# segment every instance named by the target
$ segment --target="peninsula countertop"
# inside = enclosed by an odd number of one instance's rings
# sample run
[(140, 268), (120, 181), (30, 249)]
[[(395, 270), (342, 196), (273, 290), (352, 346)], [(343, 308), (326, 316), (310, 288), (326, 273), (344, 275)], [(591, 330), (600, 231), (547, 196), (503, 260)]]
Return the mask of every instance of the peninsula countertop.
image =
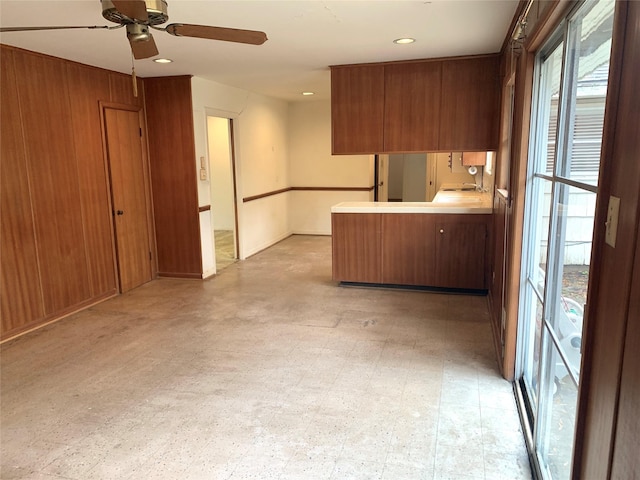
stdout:
[(473, 191), (452, 191), (440, 190), (435, 196), (432, 202), (343, 202), (331, 207), (331, 213), (411, 213), (454, 214), (492, 214), (492, 197), (489, 193)]

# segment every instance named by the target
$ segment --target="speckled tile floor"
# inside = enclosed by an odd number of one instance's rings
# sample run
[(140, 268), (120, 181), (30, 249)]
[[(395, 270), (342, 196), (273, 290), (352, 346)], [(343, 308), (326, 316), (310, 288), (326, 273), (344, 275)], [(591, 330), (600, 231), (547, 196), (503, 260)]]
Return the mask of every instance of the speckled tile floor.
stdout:
[(394, 479), (514, 480), (531, 478), (527, 457), (510, 384), (498, 377), (485, 297), (338, 287), (332, 282), (330, 237), (294, 236), (247, 260), (230, 266), (208, 281), (161, 279), (1, 346), (1, 478), (48, 479)]

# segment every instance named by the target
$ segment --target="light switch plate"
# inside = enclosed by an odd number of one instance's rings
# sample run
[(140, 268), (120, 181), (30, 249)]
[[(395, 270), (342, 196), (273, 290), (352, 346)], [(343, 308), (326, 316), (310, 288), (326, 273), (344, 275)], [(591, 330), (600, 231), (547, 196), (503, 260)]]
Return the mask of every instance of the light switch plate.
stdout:
[(617, 232), (619, 211), (620, 205), (620, 197), (610, 196), (609, 202), (608, 206), (607, 217), (605, 224), (606, 227), (605, 242), (609, 245), (615, 248)]
[(203, 181), (207, 180), (207, 174), (206, 169), (202, 168), (200, 170), (200, 180), (204, 180)]

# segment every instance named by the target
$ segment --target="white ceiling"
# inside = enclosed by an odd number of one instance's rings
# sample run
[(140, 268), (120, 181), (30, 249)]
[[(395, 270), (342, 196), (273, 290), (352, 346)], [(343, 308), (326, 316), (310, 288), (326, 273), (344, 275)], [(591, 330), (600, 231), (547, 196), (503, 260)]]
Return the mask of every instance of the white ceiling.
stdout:
[[(191, 23), (265, 31), (268, 37), (266, 44), (257, 46), (173, 36), (163, 32), (152, 31), (161, 56), (174, 59), (170, 65), (156, 64), (149, 59), (136, 61), (136, 73), (143, 77), (190, 74), (266, 95), (292, 101), (302, 100), (301, 91), (315, 91), (314, 99), (327, 99), (330, 94), (329, 65), (492, 53), (499, 52), (519, 0), (442, 0), (424, 1), (402, 0), (385, 1), (313, 0), (278, 1), (268, 0), (168, 0), (169, 23)], [(128, 74), (131, 70), (131, 54), (124, 29), (110, 30), (75, 30), (1, 33), (0, 42)], [(0, 25), (4, 27), (55, 25), (109, 25), (101, 16), (101, 6), (98, 0), (0, 0)], [(397, 45), (391, 42), (398, 37), (413, 37), (417, 42), (407, 45)]]

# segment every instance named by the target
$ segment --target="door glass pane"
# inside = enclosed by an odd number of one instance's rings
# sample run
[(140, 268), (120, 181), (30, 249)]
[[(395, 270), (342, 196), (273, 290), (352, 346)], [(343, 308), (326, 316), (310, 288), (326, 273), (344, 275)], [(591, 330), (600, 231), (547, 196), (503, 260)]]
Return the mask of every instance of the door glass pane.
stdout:
[(560, 43), (544, 61), (541, 70), (541, 82), (539, 91), (540, 99), (538, 124), (537, 128), (540, 133), (537, 143), (536, 163), (534, 169), (535, 173), (544, 173), (550, 176), (553, 175), (556, 146), (556, 139), (558, 116), (558, 111), (562, 69), (563, 43)]
[(550, 325), (559, 341), (559, 346), (568, 362), (562, 375), (557, 375), (559, 382), (571, 381), (568, 374), (572, 371), (576, 380), (579, 375), (581, 357), (580, 353), (583, 317), (583, 308), (586, 301), (595, 211), (596, 194), (589, 191), (566, 185), (558, 182), (556, 186), (557, 205), (554, 232), (554, 252), (550, 257), (554, 263), (554, 278), (558, 279), (548, 293), (549, 302), (553, 301), (551, 311)]
[(614, 0), (602, 0), (598, 2), (588, 2), (579, 14), (569, 23), (569, 50), (567, 54), (565, 96), (568, 100), (567, 105), (568, 120), (565, 125), (565, 137), (566, 147), (563, 151), (562, 160), (558, 166), (558, 175), (580, 182), (597, 185), (609, 66), (613, 23)]
[(550, 222), (550, 213), (552, 190), (552, 182), (541, 178), (535, 178), (532, 183), (534, 190), (531, 194), (536, 196), (531, 199), (532, 204), (536, 205), (535, 211), (536, 215), (531, 219), (532, 251), (532, 272), (531, 277), (539, 296), (542, 298), (544, 294), (547, 272), (548, 241)]
[[(571, 466), (574, 438), (574, 432), (577, 401), (577, 387), (571, 382), (559, 382), (556, 376), (549, 378), (550, 383), (549, 387), (544, 393), (546, 401), (546, 406), (540, 426), (538, 456), (543, 472), (554, 479), (569, 479), (571, 475)], [(545, 346), (553, 372), (563, 368), (564, 362), (545, 328)]]

